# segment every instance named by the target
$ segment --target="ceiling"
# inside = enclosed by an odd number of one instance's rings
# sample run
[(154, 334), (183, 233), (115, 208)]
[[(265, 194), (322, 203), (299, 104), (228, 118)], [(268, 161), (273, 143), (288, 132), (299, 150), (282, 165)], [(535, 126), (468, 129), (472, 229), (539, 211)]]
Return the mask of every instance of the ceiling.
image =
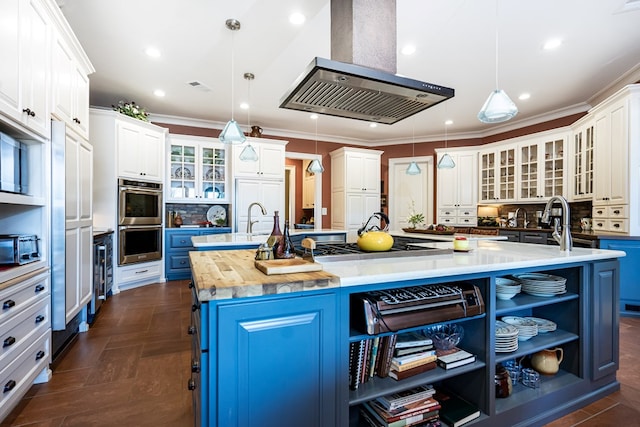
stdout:
[[(412, 55), (397, 54), (397, 74), (456, 89), (454, 98), (393, 125), (379, 125), (372, 129), (367, 122), (320, 115), (317, 132), (319, 139), (369, 145), (378, 145), (442, 139), (446, 119), (454, 121), (446, 128), (450, 138), (485, 136), (585, 110), (607, 91), (640, 79), (640, 0), (575, 0), (501, 1), (496, 9), (496, 0), (397, 0), (397, 48), (413, 43), (417, 51)], [(120, 100), (134, 101), (151, 113), (152, 120), (169, 122), (188, 117), (191, 124), (221, 129), (232, 116), (245, 128), (249, 124), (261, 126), (266, 134), (314, 139), (315, 125), (307, 113), (277, 108), (281, 98), (314, 57), (330, 58), (330, 0), (245, 0), (223, 1), (201, 0), (56, 0), (96, 70), (91, 79), (90, 105), (109, 107)], [(499, 88), (505, 90), (520, 109), (518, 115), (507, 123), (489, 125), (481, 123), (476, 116), (490, 92), (496, 88), (496, 76)], [(303, 12), (306, 22), (298, 27), (288, 21), (291, 12)], [(562, 38), (562, 45), (553, 51), (541, 49), (549, 38)], [(240, 21), (242, 28), (232, 33), (224, 24), (229, 17)], [(144, 53), (150, 45), (160, 50), (161, 56), (153, 59)], [(250, 115), (238, 107), (241, 101), (251, 101)], [(242, 78), (245, 71), (256, 75), (251, 84)], [(161, 99), (152, 93), (159, 88), (167, 94)], [(518, 100), (519, 94), (530, 93), (530, 100)], [(496, 62), (496, 28), (498, 32), (498, 58)], [(201, 88), (193, 87), (190, 82), (201, 82)]]

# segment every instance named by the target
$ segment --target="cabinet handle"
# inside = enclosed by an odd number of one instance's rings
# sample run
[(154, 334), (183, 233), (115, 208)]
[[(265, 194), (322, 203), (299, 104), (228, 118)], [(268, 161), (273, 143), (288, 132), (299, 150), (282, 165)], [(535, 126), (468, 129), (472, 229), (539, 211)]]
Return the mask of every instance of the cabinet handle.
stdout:
[(184, 260), (180, 262), (180, 265), (185, 265), (186, 264), (186, 260), (185, 262)]
[(30, 108), (26, 108), (22, 110), (24, 114), (25, 113), (31, 117), (35, 117), (36, 115), (36, 113), (32, 110)]
[(47, 354), (44, 351), (40, 350), (36, 355), (35, 361), (36, 359), (36, 361), (41, 359)]
[(40, 323), (45, 320), (45, 316), (41, 315), (37, 315), (39, 316), (36, 316), (35, 321), (36, 324)]
[(4, 386), (3, 393), (6, 393), (10, 391), (16, 386), (16, 382), (13, 380), (9, 380)]
[(45, 286), (41, 284), (37, 284), (35, 288), (35, 292), (38, 293), (44, 290), (45, 288)]
[(9, 346), (13, 345), (16, 341), (15, 337), (11, 336), (10, 336), (6, 338), (3, 343), (3, 348), (9, 347)]
[(186, 240), (181, 240), (180, 243), (186, 243)]
[(193, 304), (192, 307), (192, 312), (194, 312), (198, 310), (199, 308), (200, 307), (196, 304)]
[(194, 284), (191, 280), (188, 284), (188, 286), (190, 289), (194, 288)]
[(78, 124), (81, 124), (81, 121), (77, 118), (73, 118), (73, 121)]
[(192, 373), (200, 373), (200, 366), (199, 361), (198, 361), (194, 359), (192, 362), (191, 369)]
[(6, 309), (4, 310), (11, 308), (15, 306), (15, 301), (13, 300), (8, 300), (3, 303), (3, 309)]
[(613, 213), (617, 215), (620, 214), (620, 210), (614, 210)]
[(193, 391), (196, 389), (196, 384), (194, 380), (193, 379), (189, 379), (188, 384), (188, 390)]
[(141, 274), (145, 273), (149, 271), (150, 270), (146, 269), (144, 270), (136, 271), (135, 274)]
[(194, 335), (196, 331), (196, 330), (195, 326), (191, 325), (188, 328), (187, 333), (190, 335)]
[(616, 228), (620, 228), (620, 224), (616, 224), (618, 223), (612, 225), (614, 226), (612, 227)]
[(603, 227), (603, 223), (597, 223), (598, 227)]

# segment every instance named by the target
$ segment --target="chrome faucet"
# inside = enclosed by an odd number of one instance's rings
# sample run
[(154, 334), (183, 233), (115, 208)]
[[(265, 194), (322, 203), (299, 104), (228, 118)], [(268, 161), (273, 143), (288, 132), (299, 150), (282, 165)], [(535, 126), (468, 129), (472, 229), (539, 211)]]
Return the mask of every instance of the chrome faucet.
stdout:
[(555, 201), (562, 204), (562, 234), (559, 233), (558, 227), (558, 223), (554, 222), (553, 226), (554, 230), (552, 236), (557, 243), (559, 243), (561, 251), (571, 251), (573, 246), (570, 228), (570, 209), (567, 200), (562, 196), (552, 196), (546, 204), (541, 220), (548, 224), (550, 221), (550, 210)]
[(526, 210), (519, 208), (517, 208), (515, 212), (514, 217), (515, 226), (517, 226), (517, 222), (519, 210), (520, 211), (521, 209), (524, 213), (523, 226), (523, 228), (527, 228), (529, 222), (527, 219), (527, 214)]
[(251, 213), (252, 207), (256, 205), (260, 207), (263, 215), (267, 215), (267, 211), (266, 209), (261, 203), (257, 202), (252, 202), (248, 207), (247, 231), (247, 234), (251, 235), (252, 233), (252, 228), (254, 224), (259, 221), (252, 221), (251, 218)]

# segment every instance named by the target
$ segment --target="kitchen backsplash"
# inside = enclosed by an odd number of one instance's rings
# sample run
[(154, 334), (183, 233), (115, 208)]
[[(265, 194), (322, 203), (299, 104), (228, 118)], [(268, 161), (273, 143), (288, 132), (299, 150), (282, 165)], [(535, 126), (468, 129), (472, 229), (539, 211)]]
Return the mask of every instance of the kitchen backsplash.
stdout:
[[(169, 218), (173, 215), (179, 214), (182, 219), (183, 225), (192, 225), (201, 224), (207, 222), (207, 212), (213, 206), (210, 204), (183, 204), (167, 203), (165, 209), (165, 214), (167, 219), (165, 223), (167, 227), (170, 227), (170, 223)], [(221, 204), (226, 210), (227, 221), (221, 226), (229, 226), (229, 205)]]
[[(546, 204), (515, 204), (511, 205), (507, 204), (499, 206), (499, 216), (502, 217), (507, 218), (509, 212), (515, 212), (518, 208), (526, 212), (527, 218), (530, 223), (529, 227), (536, 227), (536, 211), (544, 211), (544, 209)], [(570, 223), (573, 228), (580, 228), (580, 219), (586, 217), (591, 217), (592, 213), (592, 205), (591, 201), (586, 201), (584, 202), (574, 202), (570, 203), (570, 212), (571, 216)], [(521, 220), (524, 216), (521, 212), (518, 219), (520, 225), (521, 224)], [(556, 203), (553, 207), (560, 207), (560, 205)]]

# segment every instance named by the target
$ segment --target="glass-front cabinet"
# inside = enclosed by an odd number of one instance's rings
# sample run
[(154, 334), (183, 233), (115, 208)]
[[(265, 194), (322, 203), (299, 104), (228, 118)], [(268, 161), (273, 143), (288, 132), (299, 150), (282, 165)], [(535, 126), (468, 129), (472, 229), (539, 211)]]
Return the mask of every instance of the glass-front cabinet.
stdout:
[(169, 167), (168, 174), (170, 183), (167, 196), (167, 200), (181, 202), (196, 201), (227, 202), (229, 197), (227, 154), (224, 146), (212, 138), (196, 137), (181, 135), (170, 135), (168, 144), (169, 148)]
[(517, 153), (515, 145), (507, 145), (493, 148), (489, 150), (480, 152), (479, 164), (480, 168), (480, 202), (491, 203), (510, 201), (516, 200), (516, 155)]
[(581, 120), (577, 123), (572, 136), (571, 144), (573, 157), (571, 167), (571, 174), (572, 178), (570, 195), (573, 200), (591, 200), (593, 196), (594, 184), (594, 144), (595, 140), (594, 135), (594, 123), (593, 118), (587, 116), (587, 121), (584, 122)]
[(565, 180), (564, 168), (565, 163), (564, 152), (566, 138), (562, 135), (552, 135), (547, 137), (539, 138), (519, 144), (519, 153), (520, 157), (519, 166), (519, 201), (527, 201), (547, 199), (555, 195), (563, 195)]

